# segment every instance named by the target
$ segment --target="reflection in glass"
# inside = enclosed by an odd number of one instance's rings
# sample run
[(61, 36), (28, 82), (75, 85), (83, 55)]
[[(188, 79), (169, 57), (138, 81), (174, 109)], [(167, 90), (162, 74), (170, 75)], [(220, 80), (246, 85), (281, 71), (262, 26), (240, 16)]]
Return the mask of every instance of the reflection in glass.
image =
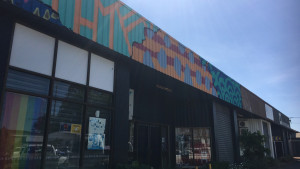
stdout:
[(57, 80), (54, 84), (53, 91), (53, 95), (54, 97), (66, 99), (76, 101), (83, 102), (84, 98), (84, 87), (83, 87), (76, 85), (62, 82), (58, 81)]
[(23, 91), (29, 92), (37, 94), (48, 95), (50, 81), (49, 79), (33, 75), (22, 72), (17, 71), (13, 70), (9, 70), (8, 73), (7, 82), (6, 84), (7, 88)]
[(99, 108), (89, 107), (87, 109), (87, 113), (86, 124), (87, 124), (84, 148), (83, 167), (81, 168), (88, 169), (95, 169), (93, 168), (107, 169), (109, 164), (110, 142), (110, 124), (111, 112), (107, 110)]
[(80, 149), (81, 129), (82, 118), (83, 106), (79, 104), (69, 103), (70, 102), (53, 101), (52, 104), (50, 121), (48, 139), (48, 147), (46, 155), (46, 163), (45, 167), (48, 169), (52, 169), (55, 163), (59, 167), (74, 168), (78, 168), (79, 166)]
[(176, 164), (179, 166), (187, 166), (192, 165), (193, 159), (192, 139), (192, 133), (191, 129), (187, 128), (177, 128), (175, 129), (176, 143)]
[(194, 165), (199, 166), (205, 164), (210, 161), (211, 161), (211, 157), (210, 136), (210, 130), (207, 128), (177, 128), (175, 129), (176, 139), (176, 165), (179, 166), (192, 166), (190, 165), (196, 166)]
[(91, 89), (90, 89), (88, 93), (88, 103), (91, 104), (98, 106), (112, 107), (110, 106), (112, 106), (112, 95), (107, 93)]
[(0, 139), (0, 169), (23, 169), (27, 168), (34, 169), (40, 169), (41, 161), (41, 157), (43, 138), (45, 123), (45, 118), (47, 106), (47, 100), (42, 98), (7, 92), (5, 97), (5, 101), (2, 116), (2, 120)]
[(193, 128), (193, 137), (194, 155), (194, 160), (195, 165), (202, 165), (210, 161), (211, 159), (210, 140), (209, 129), (205, 128)]

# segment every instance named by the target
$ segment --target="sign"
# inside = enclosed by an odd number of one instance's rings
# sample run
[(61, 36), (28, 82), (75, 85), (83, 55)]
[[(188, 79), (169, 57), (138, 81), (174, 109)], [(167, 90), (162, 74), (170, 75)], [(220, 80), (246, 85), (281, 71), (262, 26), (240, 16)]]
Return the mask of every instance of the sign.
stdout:
[(71, 131), (71, 124), (69, 123), (60, 123), (60, 131), (69, 132)]
[(90, 150), (104, 150), (105, 142), (105, 137), (104, 130), (105, 132), (106, 119), (94, 117), (90, 117), (89, 120), (89, 124), (88, 143), (87, 148)]
[(76, 134), (81, 134), (81, 125), (79, 124), (72, 124), (71, 127), (71, 133)]

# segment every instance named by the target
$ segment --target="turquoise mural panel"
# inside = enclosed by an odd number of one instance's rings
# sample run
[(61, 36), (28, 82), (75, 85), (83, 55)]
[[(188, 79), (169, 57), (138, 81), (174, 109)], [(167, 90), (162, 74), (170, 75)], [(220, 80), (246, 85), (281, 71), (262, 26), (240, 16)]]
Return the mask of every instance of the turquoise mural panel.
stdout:
[(126, 6), (122, 6), (119, 8), (121, 16), (125, 16), (127, 14), (131, 11), (133, 10), (131, 10)]
[(75, 0), (59, 0), (59, 6), (58, 10), (62, 24), (68, 28), (72, 29), (73, 31), (74, 19), (75, 4)]
[(217, 92), (219, 98), (228, 102), (241, 108), (242, 108), (242, 99), (241, 95), (240, 84), (239, 84), (232, 79), (216, 68), (210, 64), (209, 65), (209, 70), (212, 76), (213, 84)]
[(128, 37), (130, 44), (131, 44), (135, 43), (133, 42), (142, 43), (143, 40), (145, 40), (144, 30), (145, 28), (144, 23), (141, 23), (139, 24), (128, 33)]
[(42, 0), (42, 2), (50, 6), (52, 6), (52, 0)]
[(140, 16), (135, 14), (136, 15), (133, 15), (125, 20), (124, 23), (125, 27), (126, 27), (132, 23), (136, 21), (140, 18)]
[(82, 0), (81, 5), (81, 16), (86, 19), (90, 21), (93, 21), (94, 9), (94, 1), (90, 0)]
[(110, 15), (105, 16), (104, 17), (100, 11), (98, 14), (98, 20), (97, 33), (98, 31), (97, 36), (97, 42), (107, 47), (109, 47), (109, 41), (110, 25)]
[(111, 5), (120, 0), (101, 0), (102, 3), (104, 7), (110, 6)]
[(122, 30), (119, 18), (117, 14), (117, 12), (115, 12), (114, 23), (114, 40), (113, 42), (114, 46), (114, 50), (129, 57), (128, 47), (125, 40), (124, 33)]
[(93, 34), (93, 30), (85, 26), (81, 25), (80, 28), (80, 35), (81, 35), (89, 39), (92, 39)]

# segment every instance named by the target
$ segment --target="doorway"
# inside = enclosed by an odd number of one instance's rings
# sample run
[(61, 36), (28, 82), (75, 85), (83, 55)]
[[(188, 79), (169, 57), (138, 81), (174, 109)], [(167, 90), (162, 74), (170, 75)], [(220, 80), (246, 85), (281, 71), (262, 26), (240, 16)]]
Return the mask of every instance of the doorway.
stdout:
[(155, 168), (167, 168), (169, 165), (170, 158), (169, 151), (169, 127), (167, 126), (157, 125), (142, 123), (138, 122), (136, 126), (136, 137), (137, 156), (136, 156), (138, 161), (143, 164), (149, 165)]
[(284, 156), (283, 142), (281, 141), (274, 141), (275, 151), (276, 157), (277, 159), (283, 156)]

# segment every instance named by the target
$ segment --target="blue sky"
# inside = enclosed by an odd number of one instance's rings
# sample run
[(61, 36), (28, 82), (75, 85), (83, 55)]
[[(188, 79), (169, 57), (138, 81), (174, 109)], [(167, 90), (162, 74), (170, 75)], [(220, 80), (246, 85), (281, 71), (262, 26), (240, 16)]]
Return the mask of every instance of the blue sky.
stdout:
[[(300, 9), (300, 0), (232, 0), (228, 1), (220, 0), (121, 0), (126, 4), (183, 44), (194, 51), (202, 57), (270, 104), (289, 117), (300, 117)], [(292, 128), (300, 131), (300, 118), (293, 118), (291, 124)]]

